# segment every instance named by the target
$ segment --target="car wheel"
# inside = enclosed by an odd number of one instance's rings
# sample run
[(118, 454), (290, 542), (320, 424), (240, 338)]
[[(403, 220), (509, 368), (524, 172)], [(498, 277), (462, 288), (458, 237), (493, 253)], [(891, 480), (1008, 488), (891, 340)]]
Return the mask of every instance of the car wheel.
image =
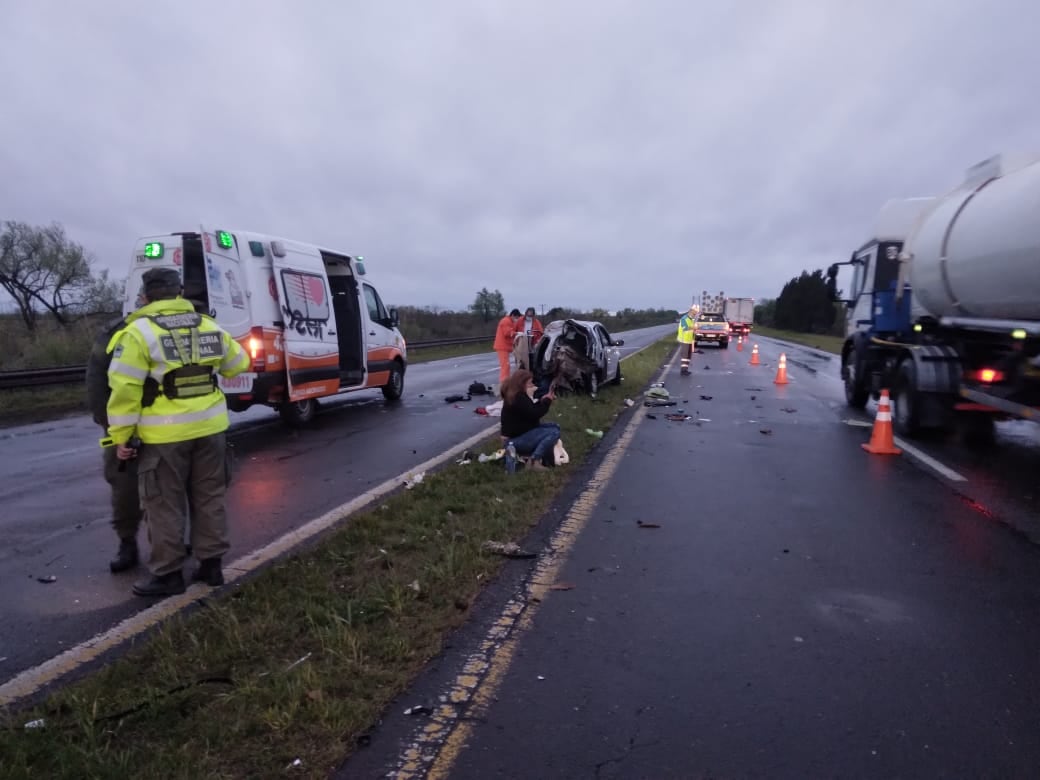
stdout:
[(390, 375), (386, 385), (381, 388), (384, 396), (387, 400), (394, 401), (399, 400), (403, 394), (403, 388), (404, 374), (403, 369), (400, 363), (395, 361), (390, 370)]
[(728, 349), (729, 344), (729, 340), (722, 340), (718, 343), (720, 344), (720, 348), (724, 349)]
[(585, 384), (590, 396), (595, 398), (598, 392), (599, 386), (599, 379), (596, 372), (591, 372), (585, 376)]
[(620, 362), (619, 362), (616, 368), (615, 374), (613, 380), (613, 384), (620, 385), (622, 381), (622, 374)]
[(310, 422), (316, 414), (317, 408), (317, 401), (314, 399), (304, 399), (299, 401), (282, 403), (279, 407), (279, 412), (283, 420), (292, 427), (300, 427)]

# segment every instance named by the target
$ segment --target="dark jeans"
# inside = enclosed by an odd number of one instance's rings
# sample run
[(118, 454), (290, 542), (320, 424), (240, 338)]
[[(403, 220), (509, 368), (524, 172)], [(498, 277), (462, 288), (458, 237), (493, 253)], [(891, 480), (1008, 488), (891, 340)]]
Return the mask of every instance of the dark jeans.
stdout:
[(545, 462), (546, 458), (552, 451), (556, 443), (560, 438), (560, 426), (555, 423), (543, 423), (521, 435), (509, 440), (513, 445), (518, 455), (529, 456), (535, 459)]

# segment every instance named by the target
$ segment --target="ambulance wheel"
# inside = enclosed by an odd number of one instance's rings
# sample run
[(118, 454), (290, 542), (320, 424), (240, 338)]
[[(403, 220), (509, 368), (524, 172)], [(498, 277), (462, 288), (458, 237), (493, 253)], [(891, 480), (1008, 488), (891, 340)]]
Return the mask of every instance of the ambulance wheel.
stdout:
[(317, 401), (314, 399), (305, 399), (298, 401), (284, 403), (280, 405), (279, 410), (281, 416), (284, 421), (291, 426), (296, 427), (302, 426), (310, 422), (316, 414), (317, 408)]
[(400, 362), (394, 362), (390, 370), (390, 375), (387, 384), (382, 387), (382, 393), (386, 399), (392, 401), (399, 400), (403, 394), (404, 375)]

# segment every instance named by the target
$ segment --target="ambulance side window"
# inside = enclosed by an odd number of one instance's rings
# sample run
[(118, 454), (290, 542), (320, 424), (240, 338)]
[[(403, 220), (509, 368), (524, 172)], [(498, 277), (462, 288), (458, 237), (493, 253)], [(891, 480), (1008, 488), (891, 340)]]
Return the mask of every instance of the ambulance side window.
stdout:
[(388, 313), (375, 289), (367, 284), (363, 284), (363, 289), (369, 313), (370, 321), (386, 325), (389, 320)]

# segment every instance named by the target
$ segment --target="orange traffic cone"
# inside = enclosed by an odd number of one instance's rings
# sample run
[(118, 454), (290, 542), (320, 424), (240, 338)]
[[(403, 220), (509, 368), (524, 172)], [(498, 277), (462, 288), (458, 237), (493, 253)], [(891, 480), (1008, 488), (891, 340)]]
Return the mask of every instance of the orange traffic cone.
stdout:
[(889, 394), (887, 389), (882, 389), (870, 442), (861, 445), (868, 453), (883, 455), (901, 455), (901, 450), (896, 447), (894, 442)]
[(750, 365), (760, 365), (758, 345), (754, 343), (753, 347)]
[(737, 349), (738, 353), (743, 351), (743, 341), (742, 336), (738, 336)]
[(786, 357), (785, 353), (781, 353), (779, 361), (779, 365), (776, 377), (774, 383), (778, 385), (788, 384), (786, 364)]

